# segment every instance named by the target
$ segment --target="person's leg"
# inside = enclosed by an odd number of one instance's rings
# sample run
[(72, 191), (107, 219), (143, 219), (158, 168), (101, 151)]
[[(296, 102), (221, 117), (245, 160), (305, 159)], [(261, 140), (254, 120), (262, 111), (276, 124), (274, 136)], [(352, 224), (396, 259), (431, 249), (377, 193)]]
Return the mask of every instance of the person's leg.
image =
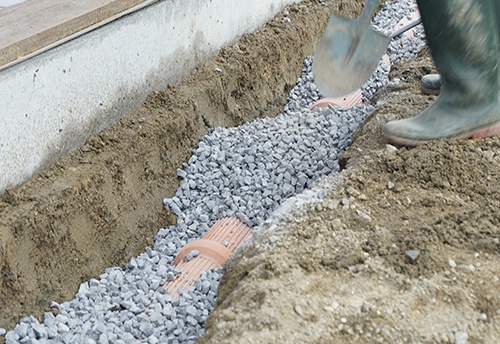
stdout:
[(492, 2), (494, 9), (495, 7), (494, 13), (495, 11), (495, 18), (497, 26), (497, 34), (500, 41), (500, 2), (497, 0), (489, 0)]
[[(442, 84), (440, 74), (429, 74), (422, 77), (421, 84), (421, 89), (422, 93), (430, 95), (439, 95), (440, 93)], [(498, 34), (500, 38), (500, 1), (493, 0), (493, 5), (495, 8), (496, 19), (498, 30)]]
[(496, 30), (492, 27), (500, 28), (497, 18), (500, 5), (494, 0), (417, 0), (421, 14), (429, 47), (437, 68), (441, 75), (442, 83), (442, 93), (431, 106), (414, 118), (390, 122), (384, 128), (384, 134), (390, 141), (408, 145), (418, 145), (434, 139), (458, 137), (483, 137), (492, 135), (500, 132), (499, 71), (500, 40), (499, 35), (500, 29)]

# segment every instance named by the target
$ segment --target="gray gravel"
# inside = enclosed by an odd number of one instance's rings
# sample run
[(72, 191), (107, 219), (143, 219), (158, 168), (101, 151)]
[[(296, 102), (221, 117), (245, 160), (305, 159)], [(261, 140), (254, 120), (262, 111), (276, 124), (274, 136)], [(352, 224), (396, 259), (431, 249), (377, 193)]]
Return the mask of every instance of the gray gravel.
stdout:
[(183, 171), (179, 171), (180, 186), (174, 198), (163, 200), (179, 218), (176, 234), (181, 240), (204, 234), (219, 217), (236, 215), (250, 226), (260, 223), (284, 200), (293, 195), (301, 192), (320, 176), (338, 171), (338, 155), (349, 146), (351, 133), (358, 128), (361, 121), (375, 108), (365, 105), (360, 105), (353, 108), (333, 108), (321, 111), (311, 111), (304, 109), (300, 112), (281, 115), (275, 118), (259, 119), (236, 128), (216, 128), (207, 136), (203, 137)]
[[(43, 324), (31, 316), (22, 319), (14, 329), (5, 334), (6, 343), (193, 343), (204, 331), (204, 323), (215, 304), (221, 269), (205, 272), (192, 290), (182, 292), (181, 300), (173, 300), (161, 286), (168, 280), (172, 280), (179, 271), (171, 264), (178, 251), (190, 241), (199, 238), (221, 217), (235, 215), (250, 226), (256, 226), (273, 217), (273, 211), (287, 206), (286, 201), (298, 197), (304, 201), (319, 195), (306, 191), (320, 177), (338, 172), (338, 156), (349, 147), (351, 135), (374, 108), (366, 103), (352, 108), (331, 107), (327, 109), (310, 111), (308, 107), (321, 96), (312, 79), (312, 57), (304, 61), (303, 73), (291, 93), (283, 114), (275, 118), (259, 119), (236, 128), (216, 128), (202, 138), (189, 161), (178, 172), (180, 186), (174, 197), (162, 200), (178, 217), (178, 225), (160, 229), (154, 239), (154, 247), (148, 247), (145, 252), (131, 259), (124, 269), (117, 267), (107, 268), (100, 277), (82, 283), (74, 299), (60, 304), (53, 302), (50, 307), (55, 311), (45, 313)], [(386, 3), (382, 12), (375, 17), (375, 25), (381, 30), (388, 30), (407, 13), (413, 2), (404, 0), (394, 4)], [(420, 37), (414, 40), (396, 39), (390, 45), (391, 60), (413, 57), (423, 45), (423, 41)], [(364, 99), (369, 99), (375, 90), (387, 84), (388, 68), (381, 65), (363, 88)], [(0, 336), (6, 332), (0, 328)], [(193, 258), (198, 252), (191, 252)]]

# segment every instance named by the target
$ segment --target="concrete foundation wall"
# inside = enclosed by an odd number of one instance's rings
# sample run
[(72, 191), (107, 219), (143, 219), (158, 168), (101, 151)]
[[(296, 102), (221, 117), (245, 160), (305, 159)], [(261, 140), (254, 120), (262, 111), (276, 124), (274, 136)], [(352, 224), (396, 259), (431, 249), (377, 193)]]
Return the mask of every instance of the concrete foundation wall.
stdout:
[(198, 64), (245, 33), (256, 30), (276, 14), (286, 5), (300, 0), (165, 0), (128, 15), (37, 56), (0, 72), (0, 193), (29, 179), (45, 166), (83, 144), (88, 136), (96, 133), (138, 108), (152, 91), (162, 89), (181, 80)]

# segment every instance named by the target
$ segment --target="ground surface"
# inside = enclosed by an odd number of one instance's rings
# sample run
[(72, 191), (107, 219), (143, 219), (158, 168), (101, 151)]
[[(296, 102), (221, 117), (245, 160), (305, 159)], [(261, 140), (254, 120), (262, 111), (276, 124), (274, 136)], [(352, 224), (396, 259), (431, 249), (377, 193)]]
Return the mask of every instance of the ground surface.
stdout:
[[(414, 115), (434, 99), (420, 94), (418, 84), (421, 76), (432, 71), (432, 62), (424, 52), (420, 58), (393, 67), (391, 79), (400, 78), (400, 83), (381, 90), (373, 100), (379, 109), (356, 135), (352, 147), (343, 157), (344, 171), (323, 181), (334, 186), (322, 203), (305, 206), (277, 225), (273, 231), (259, 230), (230, 261), (219, 289), (218, 307), (207, 323), (207, 333), (200, 343), (250, 343), (447, 342), (495, 343), (500, 334), (500, 281), (500, 138), (439, 142), (412, 149), (388, 147), (381, 137), (381, 126), (391, 119)], [(363, 1), (340, 0), (325, 7), (312, 0), (289, 7), (291, 23), (284, 23), (279, 16), (258, 34), (247, 36), (199, 68), (180, 85), (151, 96), (141, 110), (90, 140), (85, 146), (19, 188), (9, 191), (0, 198), (0, 327), (12, 327), (19, 317), (47, 310), (50, 300), (64, 301), (72, 298), (80, 282), (101, 273), (106, 266), (122, 265), (150, 244), (155, 231), (176, 221), (161, 205), (162, 198), (172, 196), (178, 186), (175, 173), (210, 126), (234, 126), (261, 116), (274, 116), (281, 112), (288, 92), (300, 73), (302, 62), (319, 36), (332, 8), (350, 16), (360, 11)], [(223, 69), (222, 75), (214, 72), (215, 67)]]

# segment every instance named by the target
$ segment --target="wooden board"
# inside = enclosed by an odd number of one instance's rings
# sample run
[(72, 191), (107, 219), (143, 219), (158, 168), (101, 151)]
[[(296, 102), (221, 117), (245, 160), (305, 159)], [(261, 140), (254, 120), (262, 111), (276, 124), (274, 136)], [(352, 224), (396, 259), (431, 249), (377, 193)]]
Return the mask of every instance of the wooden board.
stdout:
[[(18, 4), (4, 7), (0, 7), (0, 67), (30, 56), (36, 52), (50, 47), (87, 29), (120, 17), (120, 14), (126, 14), (128, 10), (143, 4), (148, 4), (157, 1), (139, 0), (27, 0)], [(14, 1), (5, 1), (4, 6)]]

